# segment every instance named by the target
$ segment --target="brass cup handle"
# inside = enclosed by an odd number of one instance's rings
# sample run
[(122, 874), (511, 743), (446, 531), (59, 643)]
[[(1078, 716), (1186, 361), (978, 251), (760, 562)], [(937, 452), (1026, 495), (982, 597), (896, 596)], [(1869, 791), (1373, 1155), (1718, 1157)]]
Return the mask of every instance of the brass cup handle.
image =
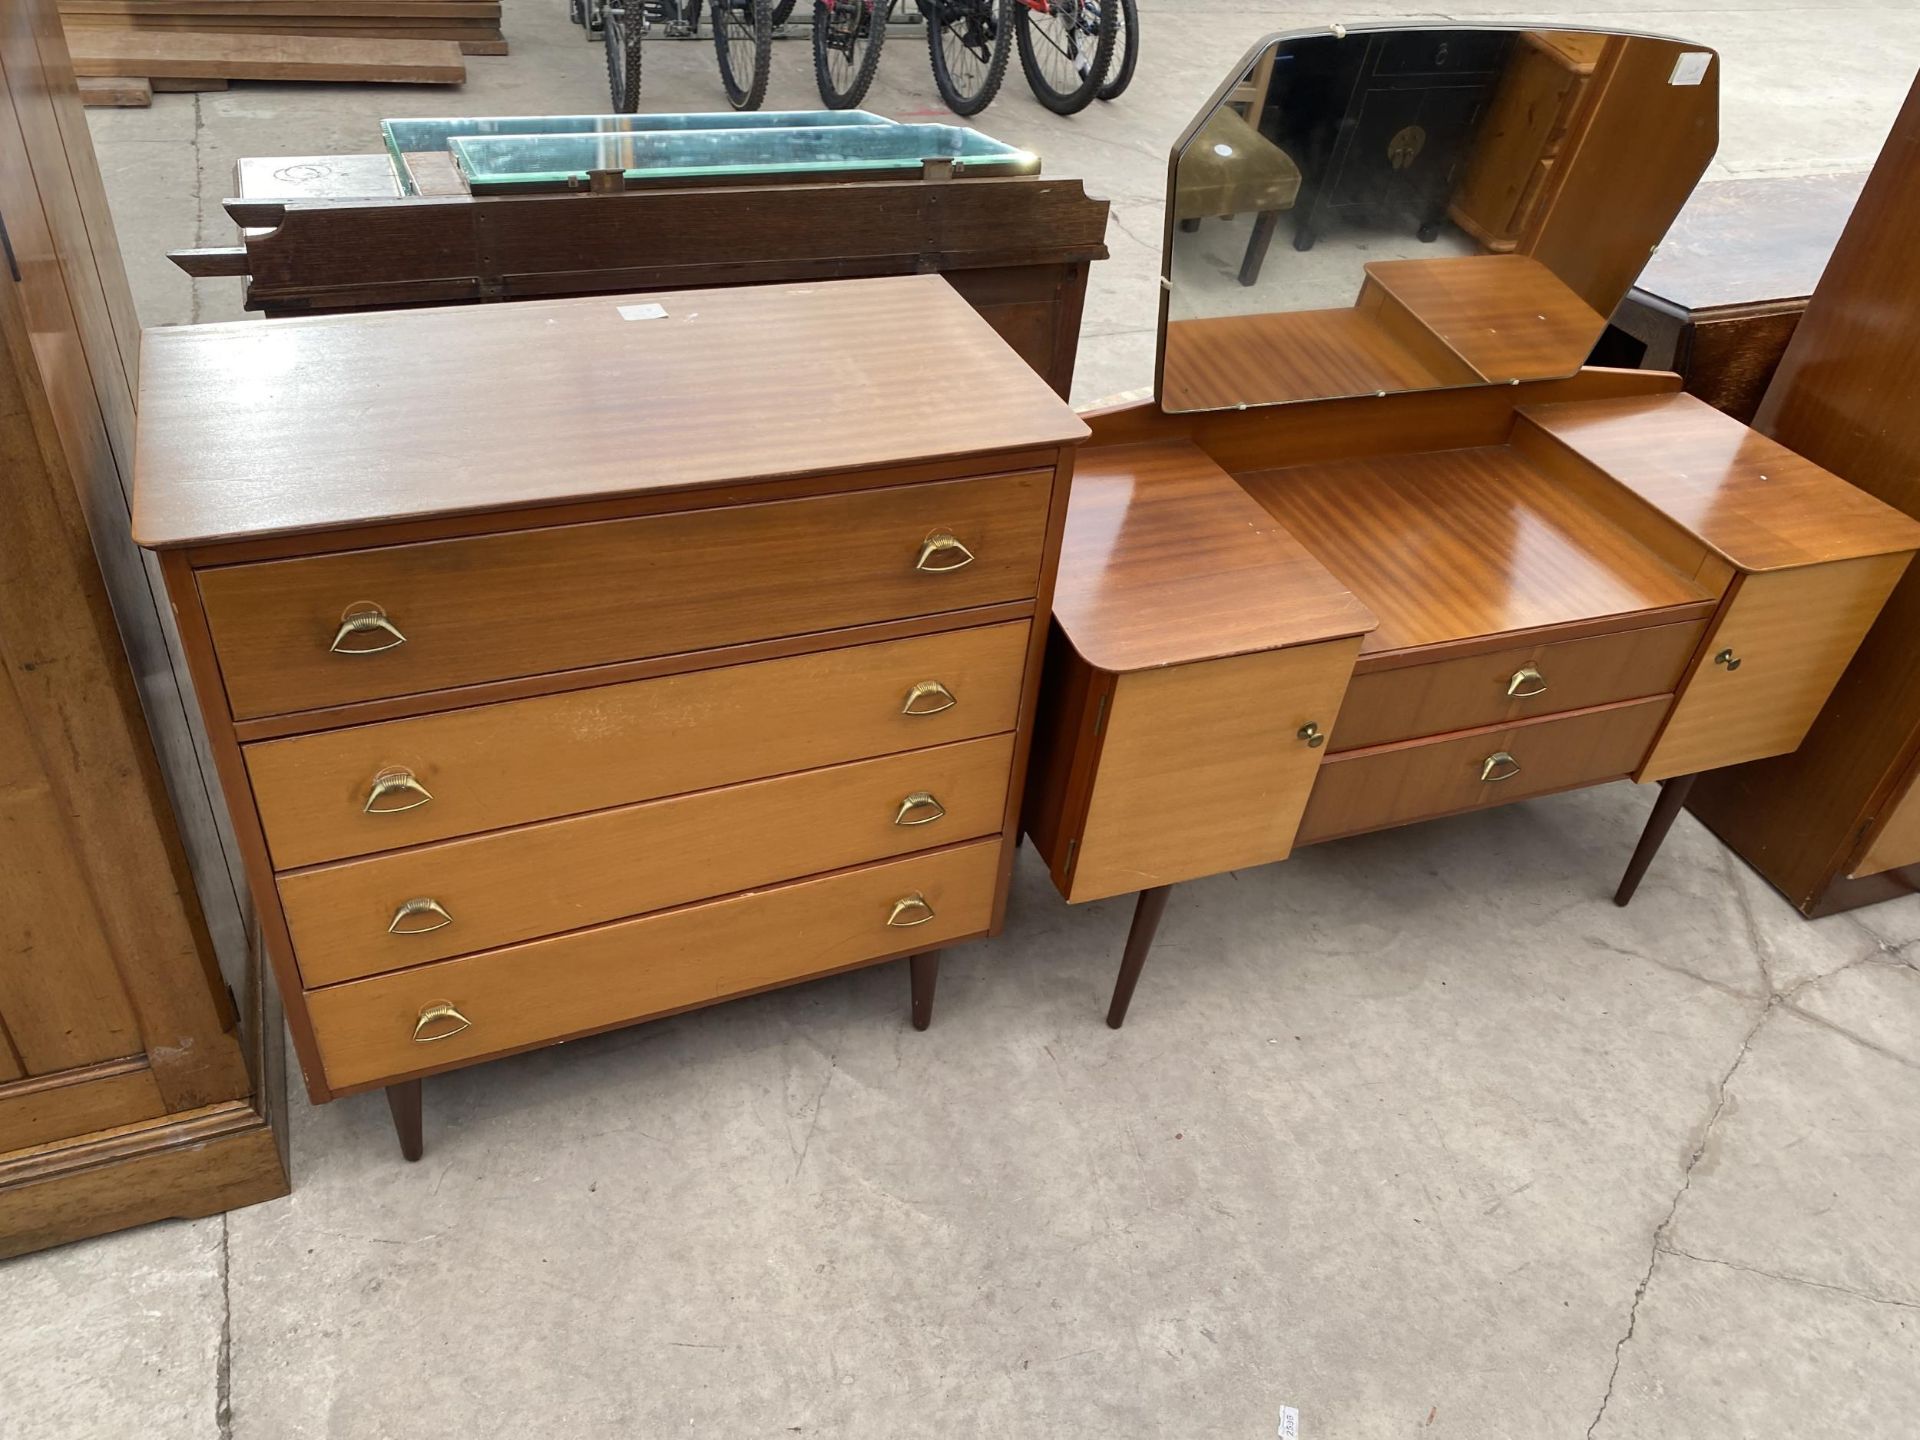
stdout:
[[(454, 919), (445, 908), (431, 898), (420, 897), (405, 901), (395, 911), (388, 928), (390, 935), (418, 935), (431, 933), (452, 924)], [(428, 923), (420, 924), (405, 923), (417, 916), (433, 917)]]
[(1325, 742), (1326, 736), (1319, 728), (1316, 722), (1310, 722), (1300, 727), (1296, 733), (1298, 738), (1303, 741), (1311, 748), (1320, 748)]
[(1481, 782), (1496, 782), (1512, 778), (1520, 773), (1521, 767), (1510, 753), (1502, 751), (1490, 755), (1484, 760), (1480, 775)]
[[(932, 823), (944, 817), (947, 812), (937, 799), (929, 792), (916, 792), (904, 797), (892, 822), (897, 826), (917, 826)], [(922, 812), (915, 819), (915, 812)]]
[(1743, 662), (1731, 648), (1725, 648), (1713, 656), (1713, 663), (1724, 667), (1730, 672), (1738, 670)]
[(919, 681), (909, 689), (901, 713), (908, 715), (927, 715), (936, 714), (951, 708), (957, 704), (957, 699), (940, 681)]
[[(372, 782), (362, 812), (375, 815), (401, 813), (421, 806), (432, 800), (433, 796), (411, 772), (403, 769), (383, 771)], [(416, 796), (400, 804), (381, 804), (385, 798), (396, 795)]]
[[(915, 564), (915, 570), (927, 573), (943, 573), (963, 568), (974, 560), (974, 555), (958, 538), (948, 532), (940, 531), (929, 535), (922, 546)], [(942, 563), (933, 563), (940, 556), (954, 557)]]
[[(928, 923), (936, 916), (934, 910), (920, 893), (914, 892), (895, 901), (885, 924), (894, 928), (907, 928)], [(909, 916), (917, 916), (917, 918), (904, 918)]]
[[(434, 1001), (423, 1007), (412, 1033), (412, 1040), (417, 1043), (429, 1043), (450, 1038), (471, 1027), (472, 1022), (450, 1002)], [(439, 1030), (435, 1033), (426, 1033), (439, 1022), (451, 1022), (451, 1027)]]
[(1541, 672), (1533, 666), (1525, 666), (1518, 670), (1511, 676), (1505, 693), (1512, 698), (1531, 698), (1546, 692), (1547, 685)]
[[(379, 606), (369, 604), (349, 610), (343, 618), (329, 648), (332, 653), (351, 656), (378, 654), (405, 644), (407, 638)], [(346, 642), (353, 636), (378, 633), (390, 637), (382, 643), (349, 647)]]

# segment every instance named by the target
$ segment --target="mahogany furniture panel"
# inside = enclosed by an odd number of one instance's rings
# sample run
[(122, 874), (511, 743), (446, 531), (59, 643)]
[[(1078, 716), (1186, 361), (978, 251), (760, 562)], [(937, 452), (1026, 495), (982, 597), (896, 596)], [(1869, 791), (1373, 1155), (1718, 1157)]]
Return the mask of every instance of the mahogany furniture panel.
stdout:
[[(422, 1153), (420, 1078), (429, 1073), (864, 964), (910, 956), (913, 1024), (929, 1023), (939, 947), (1001, 926), (1048, 605), (1080, 422), (938, 276), (658, 295), (667, 321), (625, 319), (620, 298), (279, 321), (149, 342), (154, 404), (143, 406), (136, 530), (161, 550), (234, 810), (313, 1099), (384, 1085), (406, 1158)], [(674, 369), (735, 377), (774, 354), (807, 355), (819, 375), (937, 373), (994, 403), (876, 410), (854, 426), (809, 423), (820, 406), (736, 407), (729, 386), (663, 378), (638, 404), (626, 379)], [(243, 371), (279, 375), (320, 355), (327, 360), (297, 393), (269, 384), (212, 395)], [(610, 384), (580, 383), (600, 363)]]

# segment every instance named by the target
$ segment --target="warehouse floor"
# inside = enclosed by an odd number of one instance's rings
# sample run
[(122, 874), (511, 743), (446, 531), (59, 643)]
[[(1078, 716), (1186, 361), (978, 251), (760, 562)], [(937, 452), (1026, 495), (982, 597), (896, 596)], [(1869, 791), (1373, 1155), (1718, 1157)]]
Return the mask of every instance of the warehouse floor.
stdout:
[[(1177, 890), (1125, 1031), (1101, 1023), (1130, 908), (1120, 900), (1069, 911), (1023, 854), (1005, 938), (948, 954), (933, 1029), (909, 1030), (904, 966), (864, 971), (429, 1081), (425, 1161), (401, 1163), (379, 1094), (293, 1110), (293, 1196), (201, 1222), (163, 1224), (0, 1266), (0, 1437), (487, 1438), (496, 1436), (1195, 1437), (1273, 1435), (1287, 1406), (1309, 1439), (1911, 1435), (1920, 1390), (1920, 899), (1808, 925), (1687, 818), (1629, 911), (1607, 899), (1651, 798), (1625, 785), (1315, 848), (1286, 863)], [(372, 150), (382, 114), (602, 109), (601, 55), (565, 23), (562, 0), (508, 3), (509, 59), (474, 59), (464, 91), (252, 86), (93, 116), (123, 245), (148, 324), (238, 317), (237, 281), (190, 283), (160, 257), (164, 248), (232, 241), (220, 204), (237, 156)], [(1148, 53), (1127, 98), (1066, 121), (1039, 110), (1015, 74), (981, 125), (1115, 201), (1111, 261), (1096, 268), (1077, 388), (1085, 399), (1148, 385), (1165, 146), (1247, 41), (1325, 11), (1236, 0), (1143, 0)], [(1722, 0), (1566, 16), (1684, 32), (1726, 56), (1722, 175), (1864, 168), (1920, 59), (1920, 13), (1910, 4)], [(646, 61), (651, 107), (699, 110), (719, 103), (709, 46), (660, 43)], [(936, 109), (922, 47), (890, 45), (872, 108), (902, 116)], [(806, 46), (782, 44), (770, 104), (812, 104)]]

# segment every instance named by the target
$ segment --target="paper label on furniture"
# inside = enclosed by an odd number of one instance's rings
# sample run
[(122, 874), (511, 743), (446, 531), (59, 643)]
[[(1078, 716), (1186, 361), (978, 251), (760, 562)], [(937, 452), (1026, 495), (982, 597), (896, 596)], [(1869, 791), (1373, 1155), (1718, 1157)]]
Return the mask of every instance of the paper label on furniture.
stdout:
[(617, 307), (621, 317), (626, 320), (646, 320), (666, 318), (667, 312), (662, 305), (655, 303), (626, 304)]
[(1696, 86), (1702, 83), (1712, 61), (1712, 52), (1705, 51), (1683, 52), (1677, 59), (1669, 82), (1671, 86)]
[(1280, 1412), (1279, 1423), (1277, 1433), (1281, 1440), (1299, 1440), (1299, 1412), (1295, 1407), (1282, 1406)]

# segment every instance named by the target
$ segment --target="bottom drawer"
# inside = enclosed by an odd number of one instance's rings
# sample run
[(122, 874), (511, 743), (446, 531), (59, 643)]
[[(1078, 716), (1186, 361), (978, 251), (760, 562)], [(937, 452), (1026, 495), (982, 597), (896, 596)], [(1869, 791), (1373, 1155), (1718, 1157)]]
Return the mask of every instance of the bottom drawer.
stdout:
[[(317, 990), (304, 995), (330, 1087), (350, 1089), (559, 1040), (859, 965), (882, 956), (931, 949), (953, 939), (986, 931), (991, 924), (1001, 842), (995, 839), (911, 857)], [(925, 906), (908, 908), (892, 923), (897, 902), (917, 894)]]
[(1632, 772), (1644, 758), (1673, 697), (1665, 695), (1523, 722), (1346, 752), (1329, 757), (1321, 767), (1295, 843), (1304, 844), (1622, 777)]

